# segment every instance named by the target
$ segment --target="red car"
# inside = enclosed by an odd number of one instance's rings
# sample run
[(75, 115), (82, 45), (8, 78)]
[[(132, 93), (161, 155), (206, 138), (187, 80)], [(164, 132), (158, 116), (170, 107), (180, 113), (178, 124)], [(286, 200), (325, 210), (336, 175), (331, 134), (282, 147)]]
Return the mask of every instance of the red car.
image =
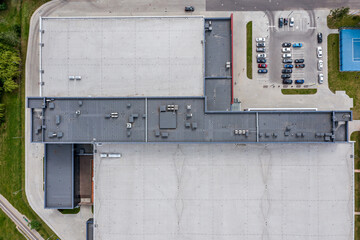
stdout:
[(258, 64), (258, 68), (267, 68), (267, 64)]

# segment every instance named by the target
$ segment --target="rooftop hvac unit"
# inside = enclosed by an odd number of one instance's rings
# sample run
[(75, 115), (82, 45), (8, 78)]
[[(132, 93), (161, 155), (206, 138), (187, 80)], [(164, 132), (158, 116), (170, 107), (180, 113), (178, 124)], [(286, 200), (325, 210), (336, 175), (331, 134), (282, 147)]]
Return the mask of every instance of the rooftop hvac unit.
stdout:
[(230, 62), (226, 62), (226, 67), (228, 70), (231, 66)]
[(108, 156), (110, 158), (121, 158), (122, 155), (119, 153), (109, 153)]

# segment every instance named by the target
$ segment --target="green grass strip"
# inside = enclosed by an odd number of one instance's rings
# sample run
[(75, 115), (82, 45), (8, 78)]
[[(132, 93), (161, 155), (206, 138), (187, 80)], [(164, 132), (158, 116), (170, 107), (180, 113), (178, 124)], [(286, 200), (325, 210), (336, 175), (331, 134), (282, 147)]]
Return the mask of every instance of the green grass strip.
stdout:
[(291, 95), (308, 94), (315, 94), (317, 93), (317, 89), (283, 89), (281, 90), (282, 94), (287, 95)]
[(246, 43), (247, 49), (247, 77), (250, 79), (252, 79), (252, 21), (251, 21), (247, 23), (246, 27), (246, 31), (247, 45)]

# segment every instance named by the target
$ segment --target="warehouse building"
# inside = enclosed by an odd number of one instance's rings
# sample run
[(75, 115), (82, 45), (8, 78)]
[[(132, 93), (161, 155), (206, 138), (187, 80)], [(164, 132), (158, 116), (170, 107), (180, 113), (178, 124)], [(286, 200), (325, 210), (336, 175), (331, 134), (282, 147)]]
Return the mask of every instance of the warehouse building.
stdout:
[[(304, 233), (308, 236), (323, 236), (327, 231), (336, 236), (346, 237), (353, 230), (352, 221), (343, 210), (349, 206), (352, 183), (345, 170), (352, 160), (347, 158), (340, 162), (323, 162), (332, 154), (341, 156), (349, 151), (348, 125), (352, 118), (352, 111), (276, 111), (241, 111), (241, 103), (233, 98), (232, 18), (174, 17), (151, 17), (71, 18), (41, 18), (40, 31), (40, 96), (27, 97), (27, 106), (31, 112), (31, 142), (45, 144), (44, 173), (45, 209), (70, 209), (82, 204), (94, 204), (94, 219), (87, 223), (88, 235), (98, 239), (152, 239), (173, 239), (178, 236), (206, 239), (216, 236), (265, 236), (286, 237)], [(292, 199), (291, 186), (282, 187), (289, 181), (299, 184), (291, 175), (279, 175), (286, 166), (292, 171), (301, 164), (306, 167), (316, 166), (314, 171), (299, 171), (303, 175), (295, 174), (306, 186)], [(307, 143), (318, 144), (319, 150), (309, 147), (309, 151), (315, 151), (318, 157), (309, 157), (302, 163), (290, 155), (295, 143)], [(296, 219), (287, 219), (292, 206), (313, 215), (309, 222), (311, 226), (305, 230), (296, 227)], [(342, 222), (332, 229), (318, 222), (329, 217), (329, 205), (324, 209), (318, 204), (322, 201), (332, 203)], [(332, 189), (319, 190), (319, 182), (325, 179), (319, 172), (331, 174), (337, 165), (340, 170), (336, 175), (341, 181)], [(297, 206), (295, 200), (303, 197), (311, 207)], [(271, 156), (275, 155), (273, 176), (269, 175)], [(260, 212), (266, 213), (263, 219), (256, 219)], [(335, 152), (323, 152), (332, 145)], [(181, 166), (190, 161), (187, 171)], [(345, 185), (340, 194), (332, 194)], [(290, 221), (286, 231), (281, 226)], [(234, 174), (231, 169), (237, 169), (243, 172)], [(235, 216), (231, 214), (232, 209), (237, 209)], [(273, 198), (280, 194), (284, 199)], [(268, 185), (277, 189), (267, 189)]]

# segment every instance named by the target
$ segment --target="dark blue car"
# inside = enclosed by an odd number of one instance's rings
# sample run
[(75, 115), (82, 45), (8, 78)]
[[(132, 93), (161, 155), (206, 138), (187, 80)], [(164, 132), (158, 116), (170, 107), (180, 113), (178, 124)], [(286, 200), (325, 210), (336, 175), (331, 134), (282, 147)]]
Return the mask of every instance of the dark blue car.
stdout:
[(295, 84), (303, 84), (304, 83), (304, 79), (298, 79), (300, 80), (295, 80)]
[(267, 73), (269, 71), (266, 69), (260, 69), (259, 68), (258, 73)]

